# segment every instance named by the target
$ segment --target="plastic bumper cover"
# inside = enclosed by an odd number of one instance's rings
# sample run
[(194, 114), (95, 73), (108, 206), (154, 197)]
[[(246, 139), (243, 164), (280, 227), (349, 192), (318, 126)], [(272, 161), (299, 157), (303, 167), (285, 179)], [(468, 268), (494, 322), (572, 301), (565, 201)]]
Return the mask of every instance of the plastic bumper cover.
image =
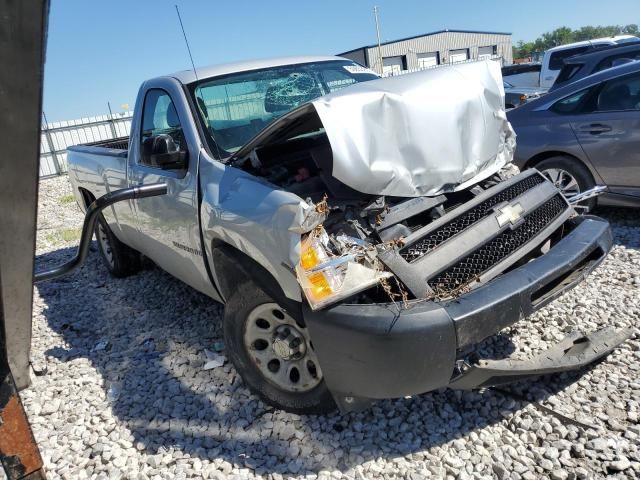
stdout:
[[(449, 385), (454, 375), (458, 353), (461, 349), (477, 343), (530, 314), (578, 283), (604, 259), (612, 244), (612, 236), (608, 223), (596, 217), (586, 216), (575, 219), (576, 227), (546, 254), (448, 303), (418, 302), (403, 310), (399, 304), (344, 304), (325, 310), (313, 312), (307, 307), (304, 314), (327, 385), (342, 410), (356, 410), (367, 406), (372, 399), (394, 398), (418, 394)], [(607, 348), (596, 347), (596, 355), (583, 355), (584, 362), (563, 361), (563, 370), (579, 367), (601, 357), (625, 339), (624, 335), (607, 338)], [(535, 375), (535, 361), (532, 368), (513, 368), (514, 380), (518, 380), (518, 371), (526, 372), (526, 376)], [(473, 377), (465, 383), (458, 383), (458, 388), (473, 388)], [(552, 372), (545, 365), (538, 374)]]
[(587, 335), (576, 332), (569, 335), (556, 345), (532, 358), (525, 360), (506, 359), (502, 360), (482, 360), (477, 364), (464, 366), (461, 373), (452, 380), (449, 386), (456, 389), (470, 389), (494, 386), (541, 375), (577, 369), (585, 366), (605, 356), (621, 343), (628, 339), (634, 333), (631, 328), (622, 329), (617, 331), (611, 327), (607, 327)]

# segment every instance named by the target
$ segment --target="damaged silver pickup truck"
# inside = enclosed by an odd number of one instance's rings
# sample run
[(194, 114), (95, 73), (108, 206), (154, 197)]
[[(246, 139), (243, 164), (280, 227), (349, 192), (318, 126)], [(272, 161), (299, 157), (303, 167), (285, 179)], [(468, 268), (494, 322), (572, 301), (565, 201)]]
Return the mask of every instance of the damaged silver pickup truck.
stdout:
[(350, 60), (337, 57), (299, 57), (227, 65), (182, 72), (146, 81), (139, 90), (130, 137), (69, 148), (69, 176), (82, 209), (107, 193), (139, 185), (166, 184), (166, 195), (127, 200), (106, 208), (96, 227), (97, 242), (107, 268), (117, 277), (138, 271), (142, 256), (212, 298), (225, 303), (224, 332), (227, 355), (248, 386), (266, 402), (286, 410), (305, 413), (366, 408), (373, 400), (414, 395), (442, 387), (472, 389), (584, 366), (606, 355), (629, 335), (628, 331), (603, 330), (586, 335), (576, 332), (555, 347), (529, 360), (469, 360), (477, 343), (535, 311), (581, 281), (607, 255), (613, 241), (608, 223), (571, 205), (551, 182), (534, 170), (508, 174), (516, 139), (504, 113), (504, 94), (499, 65), (492, 61), (446, 67), (383, 80)]

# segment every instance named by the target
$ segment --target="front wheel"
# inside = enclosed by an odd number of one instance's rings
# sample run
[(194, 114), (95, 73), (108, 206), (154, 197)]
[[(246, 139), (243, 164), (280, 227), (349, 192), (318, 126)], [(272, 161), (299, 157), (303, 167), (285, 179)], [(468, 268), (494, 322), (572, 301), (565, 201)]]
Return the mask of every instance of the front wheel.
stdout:
[(292, 303), (285, 308), (282, 304), (289, 301), (277, 301), (251, 282), (247, 281), (238, 287), (225, 306), (224, 321), (224, 334), (227, 353), (234, 366), (249, 388), (266, 403), (289, 412), (307, 414), (327, 413), (335, 409), (336, 405), (324, 382), (322, 372), (309, 333), (302, 320), (299, 309)]

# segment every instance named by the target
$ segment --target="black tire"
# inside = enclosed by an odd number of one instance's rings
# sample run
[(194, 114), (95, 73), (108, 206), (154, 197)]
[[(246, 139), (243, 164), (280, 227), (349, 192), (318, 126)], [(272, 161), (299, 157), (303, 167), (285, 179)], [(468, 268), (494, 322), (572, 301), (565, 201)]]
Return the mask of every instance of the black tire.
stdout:
[[(585, 165), (575, 158), (566, 156), (555, 156), (542, 161), (535, 165), (535, 168), (544, 174), (549, 171), (560, 170), (565, 172), (572, 176), (578, 184), (579, 192), (583, 192), (594, 187), (595, 183), (593, 177)], [(596, 197), (579, 203), (591, 211), (596, 205)]]
[(95, 233), (99, 249), (103, 263), (114, 277), (122, 278), (137, 273), (142, 267), (141, 256), (138, 252), (118, 240), (109, 227), (104, 217), (100, 215), (95, 227)]
[(280, 387), (271, 380), (258, 368), (246, 346), (245, 334), (250, 315), (255, 309), (268, 304), (276, 304), (291, 317), (295, 320), (298, 328), (304, 328), (299, 304), (287, 300), (275, 299), (249, 280), (245, 280), (237, 287), (225, 305), (223, 326), (226, 352), (236, 370), (250, 390), (268, 404), (277, 408), (296, 414), (322, 414), (336, 410), (336, 405), (323, 379), (312, 389), (301, 392), (291, 392)]

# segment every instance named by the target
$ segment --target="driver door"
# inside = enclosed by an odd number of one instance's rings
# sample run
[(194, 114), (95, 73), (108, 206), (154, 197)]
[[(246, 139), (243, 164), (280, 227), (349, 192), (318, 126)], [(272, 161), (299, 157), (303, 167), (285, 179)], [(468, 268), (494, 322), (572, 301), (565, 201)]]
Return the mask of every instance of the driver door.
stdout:
[[(167, 183), (168, 193), (163, 196), (135, 200), (134, 204), (139, 232), (135, 247), (164, 270), (193, 287), (215, 298), (216, 294), (209, 279), (205, 266), (199, 226), (197, 184), (199, 145), (190, 111), (182, 89), (173, 83), (173, 79), (162, 79), (157, 88), (148, 88), (136, 107), (143, 107), (138, 127), (136, 145), (129, 159), (129, 182), (131, 186), (159, 183)], [(172, 147), (178, 150), (184, 160), (183, 164), (170, 163), (162, 164), (154, 159), (154, 144), (162, 143), (154, 140), (159, 139), (167, 143), (167, 135), (172, 141)]]

